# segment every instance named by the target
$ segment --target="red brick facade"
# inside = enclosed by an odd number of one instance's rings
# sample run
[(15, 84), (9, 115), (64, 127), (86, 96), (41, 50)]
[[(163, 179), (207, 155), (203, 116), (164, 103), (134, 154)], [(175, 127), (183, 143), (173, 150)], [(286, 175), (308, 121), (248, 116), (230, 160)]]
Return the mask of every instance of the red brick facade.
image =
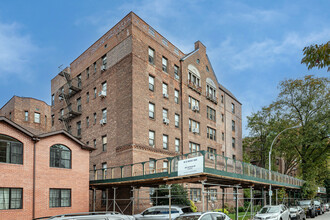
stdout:
[[(10, 136), (23, 144), (23, 164), (6, 163), (0, 163), (0, 188), (19, 188), (23, 190), (22, 197), (22, 208), (18, 209), (0, 209), (0, 219), (12, 220), (27, 219), (31, 220), (33, 218), (49, 216), (66, 213), (86, 212), (89, 208), (89, 197), (88, 193), (89, 189), (89, 177), (88, 173), (89, 167), (89, 149), (85, 147), (82, 143), (64, 131), (43, 134), (39, 136), (35, 135), (27, 130), (3, 117), (0, 117), (0, 135)], [(56, 144), (61, 144), (67, 147), (71, 150), (71, 169), (50, 167), (50, 147)], [(64, 207), (50, 208), (49, 200), (50, 188), (61, 189), (71, 189), (71, 203), (70, 207)]]

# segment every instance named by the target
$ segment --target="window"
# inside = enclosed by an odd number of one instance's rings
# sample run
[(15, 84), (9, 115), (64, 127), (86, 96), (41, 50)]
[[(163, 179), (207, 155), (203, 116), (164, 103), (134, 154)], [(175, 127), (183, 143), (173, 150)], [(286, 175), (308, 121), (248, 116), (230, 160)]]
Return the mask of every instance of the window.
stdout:
[(217, 200), (217, 189), (207, 189), (207, 192), (208, 200), (215, 201), (213, 200)]
[(9, 117), (10, 121), (12, 118), (12, 114), (13, 113), (9, 112)]
[(163, 135), (163, 149), (168, 149), (168, 135)]
[(151, 147), (155, 147), (155, 132), (151, 130), (149, 130), (149, 146)]
[(89, 66), (86, 70), (86, 77), (88, 80), (90, 73)]
[(96, 73), (97, 69), (97, 67), (96, 62), (93, 63), (94, 73)]
[(162, 70), (167, 73), (168, 72), (167, 68), (167, 64), (168, 62), (167, 58), (163, 57), (162, 58)]
[(54, 94), (52, 94), (51, 99), (51, 105), (54, 105), (54, 98), (55, 100)]
[(81, 74), (80, 73), (77, 77), (77, 82), (78, 88), (81, 88), (82, 84), (81, 78)]
[(224, 122), (224, 114), (221, 114), (221, 121)]
[(105, 207), (107, 202), (106, 201), (107, 199), (106, 194), (106, 190), (103, 189), (102, 191), (101, 204), (102, 207)]
[(96, 150), (96, 139), (93, 140), (93, 145)]
[(97, 96), (97, 90), (98, 89), (94, 88), (94, 100)]
[(77, 136), (80, 137), (81, 135), (81, 121), (79, 121), (76, 123), (77, 127)]
[(105, 151), (107, 150), (107, 136), (105, 135), (106, 136), (102, 136), (102, 150)]
[(175, 103), (178, 104), (179, 104), (179, 91), (175, 89), (174, 95), (175, 99)]
[(68, 133), (72, 134), (71, 131), (71, 125), (69, 125), (68, 128)]
[(57, 144), (50, 147), (50, 167), (65, 168), (71, 168), (71, 150), (65, 146), (60, 144)]
[(206, 64), (206, 71), (209, 72), (209, 68)]
[(165, 172), (169, 171), (168, 170), (168, 161), (163, 161), (163, 167), (162, 171)]
[(198, 133), (198, 134), (200, 133), (199, 129), (200, 127), (200, 123), (191, 119), (189, 119), (189, 131), (194, 133)]
[(232, 131), (235, 131), (235, 122), (236, 121), (232, 120)]
[(216, 111), (212, 108), (208, 106), (207, 107), (207, 118), (215, 122), (216, 120)]
[(176, 152), (180, 152), (180, 139), (176, 138), (175, 139), (175, 150)]
[(189, 109), (192, 109), (193, 111), (197, 111), (198, 113), (199, 109), (199, 101), (194, 98), (190, 96), (189, 95), (188, 101), (189, 105)]
[(235, 106), (233, 102), (232, 105), (232, 113), (235, 113)]
[(102, 178), (105, 179), (106, 179), (107, 175), (107, 163), (105, 162), (106, 163), (102, 163)]
[(47, 117), (46, 114), (44, 120), (45, 118), (45, 126), (47, 126)]
[(153, 65), (154, 65), (154, 53), (155, 53), (154, 49), (153, 49), (149, 47), (148, 49), (149, 57), (149, 63)]
[(175, 65), (174, 66), (174, 75), (175, 79), (179, 80), (180, 79), (179, 72), (179, 67)]
[(216, 130), (212, 128), (208, 127), (207, 128), (207, 138), (211, 139), (212, 140), (216, 140)]
[(21, 188), (0, 188), (0, 210), (15, 209), (22, 209), (22, 203), (23, 193), (23, 189)]
[(63, 116), (64, 116), (64, 111), (63, 107), (60, 111), (60, 115)]
[(156, 162), (154, 158), (150, 158), (149, 161), (149, 169), (150, 173), (155, 173), (155, 164)]
[(97, 118), (97, 114), (95, 113), (93, 114), (94, 118), (94, 124), (96, 124)]
[(179, 128), (180, 118), (181, 117), (177, 114), (175, 114), (175, 127)]
[(82, 108), (81, 103), (81, 98), (78, 98), (77, 101), (77, 111), (80, 112), (81, 112)]
[[(214, 155), (212, 155), (213, 154), (216, 154), (216, 149), (212, 148), (213, 147), (209, 147), (208, 146), (207, 151), (209, 154), (208, 155), (208, 159), (213, 159), (211, 158), (213, 157), (214, 159)], [(212, 157), (211, 156), (211, 155), (213, 156)]]
[(216, 89), (210, 85), (207, 84), (206, 95), (206, 96), (212, 100), (216, 100)]
[(168, 85), (165, 83), (163, 83), (163, 89), (162, 87), (163, 91), (163, 97), (168, 98)]
[(154, 38), (155, 36), (155, 32), (153, 28), (149, 26), (149, 34), (151, 34)]
[(89, 146), (89, 141), (88, 142), (87, 140), (86, 145)]
[(106, 109), (102, 109), (102, 119), (106, 121), (107, 119), (107, 109), (105, 108)]
[(222, 132), (222, 141), (224, 141), (225, 137), (224, 132)]
[(195, 74), (189, 71), (188, 75), (188, 79), (189, 83), (191, 83), (195, 85), (196, 86), (200, 87), (200, 78)]
[(50, 189), (49, 198), (49, 202), (50, 208), (59, 207), (71, 207), (71, 189)]
[(191, 188), (190, 191), (190, 200), (195, 201), (193, 202), (200, 201), (201, 201), (201, 189), (199, 188)]
[(232, 141), (232, 146), (234, 149), (236, 145), (235, 144), (235, 138), (233, 136)]
[(155, 112), (155, 105), (153, 103), (149, 103), (149, 118), (154, 119), (155, 115), (154, 110)]
[(224, 103), (224, 97), (225, 96), (221, 95), (221, 103)]
[(102, 58), (102, 70), (105, 70), (107, 66), (107, 55), (104, 55)]
[(189, 151), (191, 152), (195, 152), (200, 151), (200, 145), (192, 142), (189, 142)]
[(87, 92), (86, 95), (86, 103), (89, 103), (89, 92)]
[(163, 109), (163, 119), (168, 119), (168, 110), (164, 108)]
[(236, 160), (236, 155), (233, 154), (232, 157), (233, 160)]
[(36, 113), (35, 111), (34, 116), (34, 122), (36, 123), (40, 123), (40, 113)]
[(154, 91), (154, 77), (150, 75), (149, 76), (149, 89), (150, 91)]
[(25, 111), (25, 121), (28, 121), (28, 111)]
[(0, 163), (6, 163), (19, 164), (23, 164), (23, 144), (17, 140), (13, 138), (6, 135), (1, 135), (0, 133)]
[(55, 116), (53, 115), (51, 115), (51, 125), (54, 126), (55, 118)]
[(106, 96), (107, 92), (107, 82), (103, 82), (102, 84), (102, 88), (103, 94), (104, 92)]
[(200, 59), (197, 59), (196, 62), (198, 65), (200, 63)]

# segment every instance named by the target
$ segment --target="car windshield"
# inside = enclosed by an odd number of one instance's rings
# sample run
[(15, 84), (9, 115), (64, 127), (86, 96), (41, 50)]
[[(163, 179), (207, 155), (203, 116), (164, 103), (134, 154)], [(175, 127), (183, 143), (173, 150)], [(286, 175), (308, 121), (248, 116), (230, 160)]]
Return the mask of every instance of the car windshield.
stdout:
[(313, 202), (317, 205), (320, 205), (320, 202), (318, 201)]
[(308, 205), (312, 202), (310, 200), (307, 200), (303, 201), (299, 201), (299, 205)]
[(280, 211), (280, 208), (278, 207), (263, 207), (260, 211), (259, 213), (263, 214), (268, 213), (276, 213)]
[(178, 220), (198, 220), (201, 215), (202, 214), (198, 214), (194, 215), (186, 216), (181, 216), (176, 219)]

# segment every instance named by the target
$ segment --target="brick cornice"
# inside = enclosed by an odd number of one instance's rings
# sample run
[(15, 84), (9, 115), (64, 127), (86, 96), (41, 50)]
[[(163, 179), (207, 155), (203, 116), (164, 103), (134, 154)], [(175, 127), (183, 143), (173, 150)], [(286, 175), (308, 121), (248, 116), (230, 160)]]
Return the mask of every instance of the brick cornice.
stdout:
[(178, 153), (165, 150), (161, 149), (153, 148), (149, 146), (145, 145), (141, 145), (132, 144), (128, 145), (127, 145), (116, 147), (116, 153), (117, 153), (128, 150), (132, 149), (132, 150), (134, 149), (146, 151), (157, 153), (165, 154), (170, 156), (174, 156), (178, 155)]

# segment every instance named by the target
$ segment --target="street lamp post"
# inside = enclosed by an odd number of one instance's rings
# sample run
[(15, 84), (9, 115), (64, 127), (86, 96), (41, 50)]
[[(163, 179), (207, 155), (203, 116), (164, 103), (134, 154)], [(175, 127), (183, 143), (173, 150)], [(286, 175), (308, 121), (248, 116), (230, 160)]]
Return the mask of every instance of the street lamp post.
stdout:
[[(290, 129), (294, 129), (300, 127), (300, 125), (291, 127), (285, 129), (279, 133), (277, 135), (274, 139), (271, 145), (269, 153), (269, 179), (271, 182), (271, 157), (272, 147), (275, 142), (275, 141), (279, 136), (279, 135), (285, 131)], [(269, 205), (271, 205), (272, 191), (272, 186), (270, 182), (269, 193)]]

